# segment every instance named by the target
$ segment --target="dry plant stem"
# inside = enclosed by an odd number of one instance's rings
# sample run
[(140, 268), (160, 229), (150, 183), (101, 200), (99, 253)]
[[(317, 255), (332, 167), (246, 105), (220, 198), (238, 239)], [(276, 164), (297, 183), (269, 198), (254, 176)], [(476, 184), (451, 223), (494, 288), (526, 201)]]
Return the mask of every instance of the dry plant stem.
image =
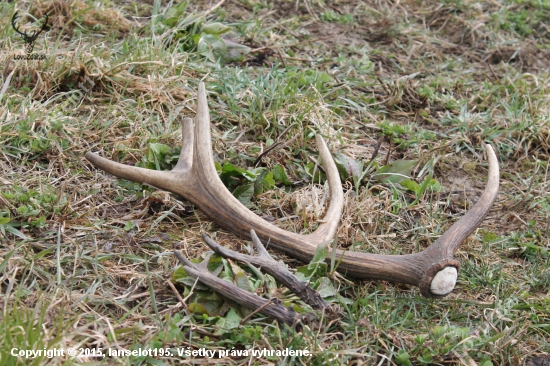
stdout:
[(275, 261), (269, 254), (253, 230), (250, 231), (251, 238), (258, 253), (258, 256), (245, 255), (223, 247), (204, 233), (202, 236), (207, 245), (216, 253), (224, 257), (229, 258), (243, 262), (247, 262), (261, 269), (272, 276), (288, 288), (314, 309), (322, 309), (328, 306), (317, 291), (313, 289), (306, 283), (299, 280), (296, 276), (291, 273), (283, 263)]
[(184, 300), (181, 296), (177, 289), (175, 287), (170, 280), (167, 281), (167, 283), (178, 299), (184, 308), (184, 309), (188, 309), (188, 307)]
[[(216, 172), (213, 158), (210, 131), (210, 120), (204, 84), (199, 83), (195, 127), (191, 118), (183, 118), (182, 137), (183, 143), (179, 161), (173, 171), (156, 171), (129, 166), (111, 161), (89, 152), (85, 156), (93, 165), (115, 176), (140, 183), (146, 183), (177, 194), (192, 202), (219, 225), (244, 237), (249, 237), (252, 228), (263, 241), (270, 240), (271, 246), (306, 262), (310, 261), (320, 243), (335, 239), (343, 205), (343, 191), (337, 168), (322, 137), (317, 134), (316, 141), (329, 185), (330, 201), (326, 215), (314, 233), (303, 235), (286, 231), (267, 222), (246, 208), (226, 189)], [(490, 209), (498, 193), (499, 179), (498, 161), (490, 145), (485, 145), (489, 164), (489, 176), (486, 188), (479, 200), (470, 211), (429, 247), (420, 253), (405, 255), (380, 255), (337, 250), (336, 257), (342, 259), (337, 270), (359, 278), (385, 280), (418, 286), (424, 296), (442, 297), (448, 294), (454, 287), (460, 263), (452, 258), (459, 246), (480, 224)]]
[(278, 321), (293, 326), (298, 322), (299, 318), (298, 314), (292, 309), (284, 306), (280, 300), (276, 299), (267, 300), (234, 285), (213, 275), (206, 269), (201, 270), (182, 255), (179, 251), (175, 251), (174, 253), (182, 264), (185, 271), (191, 276), (221, 295), (251, 310), (256, 310), (260, 309), (261, 313)]

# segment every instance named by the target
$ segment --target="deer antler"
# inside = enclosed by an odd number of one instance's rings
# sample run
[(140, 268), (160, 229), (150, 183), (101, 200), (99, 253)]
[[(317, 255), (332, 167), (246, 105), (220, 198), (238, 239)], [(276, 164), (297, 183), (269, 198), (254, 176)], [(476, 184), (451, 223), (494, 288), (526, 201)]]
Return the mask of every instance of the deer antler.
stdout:
[[(299, 315), (291, 308), (286, 306), (277, 298), (267, 300), (240, 288), (236, 285), (221, 279), (209, 272), (207, 267), (210, 256), (198, 265), (193, 264), (178, 251), (173, 252), (182, 264), (185, 271), (192, 277), (197, 279), (202, 283), (227, 298), (252, 310), (258, 311), (289, 325), (301, 327), (300, 323), (315, 321), (314, 314)], [(322, 298), (320, 293), (312, 288), (308, 283), (301, 281), (287, 269), (283, 263), (275, 261), (269, 254), (252, 229), (250, 235), (258, 256), (246, 255), (224, 248), (204, 233), (203, 239), (211, 249), (220, 255), (259, 267), (271, 275), (304, 301), (315, 310), (323, 310), (328, 316), (336, 315), (340, 310), (337, 305), (330, 305)]]
[[(204, 84), (199, 83), (197, 111), (194, 128), (192, 119), (184, 118), (182, 124), (182, 136), (183, 144), (179, 160), (173, 171), (156, 171), (129, 166), (111, 161), (88, 151), (85, 156), (94, 166), (118, 177), (140, 183), (146, 183), (177, 194), (191, 201), (220, 226), (247, 238), (253, 229), (263, 241), (269, 240), (271, 246), (301, 260), (308, 261), (313, 257), (318, 244), (335, 238), (343, 206), (343, 191), (336, 166), (322, 137), (316, 136), (317, 144), (329, 185), (330, 201), (325, 218), (314, 233), (303, 235), (286, 231), (267, 222), (247, 209), (227, 190), (216, 173), (211, 147), (210, 120)], [(356, 277), (399, 282), (418, 286), (423, 295), (429, 297), (443, 297), (452, 291), (455, 286), (460, 265), (452, 256), (462, 242), (478, 227), (488, 212), (498, 192), (499, 180), (498, 161), (490, 145), (485, 145), (489, 163), (489, 175), (487, 187), (474, 207), (428, 248), (421, 252), (407, 255), (382, 255), (336, 250), (336, 257), (342, 258), (338, 270)]]

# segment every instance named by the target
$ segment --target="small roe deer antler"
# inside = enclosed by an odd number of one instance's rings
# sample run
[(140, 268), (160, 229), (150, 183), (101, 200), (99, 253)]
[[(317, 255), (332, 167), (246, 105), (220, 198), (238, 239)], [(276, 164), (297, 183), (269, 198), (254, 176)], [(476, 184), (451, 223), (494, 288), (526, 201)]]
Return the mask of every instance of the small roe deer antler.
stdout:
[[(244, 237), (249, 237), (250, 230), (254, 230), (263, 241), (270, 241), (271, 246), (303, 261), (311, 260), (319, 244), (335, 238), (343, 206), (343, 191), (337, 168), (322, 137), (317, 135), (316, 140), (322, 162), (329, 184), (330, 202), (325, 216), (314, 233), (305, 235), (289, 232), (269, 223), (247, 209), (226, 189), (216, 172), (211, 148), (210, 121), (205, 88), (201, 81), (198, 90), (197, 112), (194, 127), (192, 118), (184, 118), (182, 122), (182, 137), (183, 143), (179, 161), (172, 171), (155, 171), (117, 163), (88, 152), (85, 156), (94, 166), (118, 177), (140, 183), (145, 183), (177, 194), (192, 202), (216, 223), (225, 228)], [(443, 297), (452, 291), (456, 283), (460, 263), (452, 257), (459, 246), (480, 224), (490, 209), (498, 192), (499, 182), (498, 162), (491, 145), (485, 145), (489, 164), (489, 173), (487, 186), (476, 205), (430, 246), (421, 252), (407, 255), (383, 255), (336, 250), (336, 258), (342, 258), (337, 270), (359, 278), (393, 281), (418, 286), (425, 297)]]

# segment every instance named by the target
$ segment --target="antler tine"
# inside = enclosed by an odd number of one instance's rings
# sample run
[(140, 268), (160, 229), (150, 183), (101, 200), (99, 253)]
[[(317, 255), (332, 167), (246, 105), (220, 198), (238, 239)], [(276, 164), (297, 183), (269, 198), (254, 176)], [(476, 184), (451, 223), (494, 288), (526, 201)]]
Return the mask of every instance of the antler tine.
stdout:
[(157, 171), (121, 164), (99, 156), (91, 152), (85, 153), (85, 158), (98, 168), (118, 177), (140, 183), (146, 183), (155, 187), (176, 193), (184, 196), (188, 193), (186, 189), (187, 177), (193, 163), (193, 147), (194, 143), (193, 128), (193, 120), (187, 117), (182, 120), (182, 147), (179, 159), (177, 164), (172, 171)]
[[(119, 178), (125, 179), (139, 183), (145, 183), (164, 190), (172, 191), (172, 187), (179, 183), (177, 179), (179, 175), (169, 171), (157, 171), (121, 164), (99, 156), (91, 152), (87, 152), (84, 157), (96, 167)], [(179, 194), (179, 192), (173, 192)]]
[(499, 186), (499, 174), (498, 161), (494, 151), (491, 145), (486, 144), (485, 147), (488, 158), (489, 167), (488, 180), (486, 188), (477, 202), (464, 216), (447, 230), (434, 244), (445, 243), (450, 243), (445, 247), (450, 253), (454, 254), (461, 242), (465, 240), (481, 223), (489, 211), (498, 192)]
[[(335, 237), (343, 206), (343, 192), (337, 169), (329, 151), (322, 137), (318, 134), (316, 138), (320, 155), (329, 184), (330, 202), (324, 220), (313, 234), (302, 235), (286, 231), (265, 221), (242, 205), (225, 187), (216, 173), (211, 147), (210, 120), (204, 84), (200, 82), (198, 90), (197, 114), (194, 128), (192, 119), (187, 118), (183, 120), (182, 134), (183, 144), (180, 159), (174, 170), (161, 172), (128, 166), (110, 161), (89, 152), (84, 156), (94, 165), (118, 177), (141, 183), (147, 183), (180, 195), (194, 203), (208, 216), (221, 226), (244, 237), (250, 237), (250, 230), (254, 230), (260, 239), (270, 242), (271, 247), (282, 250), (299, 259), (307, 261), (312, 258), (319, 244)], [(419, 286), (422, 294), (429, 297), (441, 297), (447, 295), (455, 286), (460, 262), (453, 259), (453, 255), (460, 244), (481, 222), (489, 210), (497, 194), (499, 174), (498, 162), (491, 147), (486, 145), (489, 162), (489, 178), (487, 187), (480, 200), (468, 213), (427, 249), (419, 253), (404, 255), (382, 255), (336, 250), (336, 256), (341, 258), (339, 270), (360, 278), (386, 280)]]
[(432, 256), (440, 256), (444, 258), (439, 262), (430, 264), (419, 285), (421, 292), (425, 295), (438, 297), (443, 296), (451, 292), (455, 285), (460, 265), (458, 261), (451, 259), (460, 245), (481, 223), (489, 211), (498, 193), (499, 185), (499, 170), (497, 158), (491, 145), (486, 144), (485, 149), (487, 154), (489, 166), (488, 181), (485, 189), (481, 196), (474, 206), (427, 249), (420, 253), (426, 258), (432, 258)]

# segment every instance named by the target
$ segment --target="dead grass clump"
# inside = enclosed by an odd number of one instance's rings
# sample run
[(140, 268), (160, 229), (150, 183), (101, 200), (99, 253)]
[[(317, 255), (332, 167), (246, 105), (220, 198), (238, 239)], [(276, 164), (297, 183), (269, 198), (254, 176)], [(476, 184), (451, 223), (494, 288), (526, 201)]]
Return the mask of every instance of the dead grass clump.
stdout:
[(392, 20), (386, 18), (375, 22), (361, 21), (359, 22), (364, 25), (358, 26), (356, 30), (370, 43), (384, 45), (388, 45), (394, 42), (395, 38), (399, 37), (399, 33), (395, 24)]
[(320, 220), (324, 215), (326, 209), (325, 207), (329, 200), (329, 191), (318, 185), (313, 185), (297, 191), (293, 195), (293, 199), (296, 211), (294, 212), (307, 222), (314, 222)]
[(120, 12), (111, 8), (106, 9), (91, 7), (78, 0), (70, 2), (59, 0), (52, 0), (41, 2), (34, 5), (30, 12), (37, 18), (43, 17), (46, 13), (49, 17), (49, 23), (52, 29), (59, 33), (62, 31), (72, 36), (74, 28), (80, 23), (94, 30), (94, 32), (101, 32), (106, 33), (114, 29), (120, 38), (129, 33), (130, 27), (130, 22), (122, 16)]
[(416, 91), (417, 87), (413, 83), (412, 79), (407, 79), (401, 83), (399, 80), (394, 80), (393, 85), (379, 81), (383, 87), (386, 94), (384, 98), (384, 104), (389, 108), (397, 108), (406, 112), (415, 112), (429, 107), (429, 102), (427, 97), (421, 95)]
[(25, 87), (33, 91), (32, 97), (36, 100), (42, 100), (48, 98), (57, 93), (77, 90), (88, 91), (89, 89), (98, 91), (101, 84), (101, 74), (97, 74), (93, 75), (86, 67), (82, 61), (72, 53), (57, 54), (52, 63), (47, 65), (33, 61), (13, 61), (7, 63), (4, 73), (8, 74), (14, 71), (10, 82), (10, 86), (17, 90)]
[(365, 235), (370, 235), (376, 232), (378, 221), (376, 217), (381, 214), (379, 208), (380, 201), (370, 194), (370, 190), (361, 189), (358, 196), (354, 190), (351, 189), (344, 193), (344, 204), (342, 218), (338, 230), (339, 246), (346, 248), (356, 243), (364, 241)]

